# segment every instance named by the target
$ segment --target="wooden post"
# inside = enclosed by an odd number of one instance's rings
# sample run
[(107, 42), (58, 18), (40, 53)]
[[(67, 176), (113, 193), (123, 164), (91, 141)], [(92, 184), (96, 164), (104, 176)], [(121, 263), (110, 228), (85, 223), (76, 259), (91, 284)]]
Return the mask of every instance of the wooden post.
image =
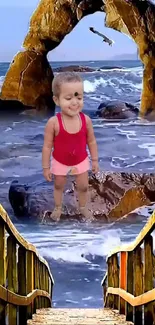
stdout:
[[(139, 247), (135, 249), (134, 254), (134, 296), (138, 296), (142, 294), (143, 292), (143, 272), (142, 255), (142, 249)], [(137, 325), (142, 324), (142, 306), (137, 306), (139, 307), (135, 307), (135, 321), (134, 325)]]
[[(27, 294), (32, 292), (34, 288), (34, 263), (33, 252), (29, 251), (27, 251), (27, 289), (26, 287)], [(33, 303), (31, 304), (27, 307), (27, 319), (28, 319), (32, 318), (33, 310)]]
[[(35, 258), (34, 262), (35, 261), (34, 276), (34, 287), (35, 289), (39, 289), (39, 264), (37, 256), (35, 254)], [(35, 302), (35, 309), (38, 309), (39, 307), (39, 297), (36, 297)]]
[[(21, 247), (19, 247), (18, 252), (18, 291), (19, 295), (26, 296), (27, 294), (27, 282), (26, 269), (27, 265), (26, 260), (26, 249)], [(27, 306), (19, 306), (19, 324), (26, 325), (27, 323)]]
[[(131, 293), (132, 295), (133, 293), (133, 262), (134, 264), (133, 252), (131, 251), (132, 252), (128, 252), (127, 263), (127, 292)], [(126, 320), (129, 321), (133, 322), (133, 308), (128, 302), (127, 304), (127, 309), (126, 316)]]
[[(146, 237), (144, 243), (144, 292), (146, 292), (153, 289), (153, 240), (151, 235), (150, 235)], [(144, 306), (144, 325), (153, 325), (154, 321), (153, 322), (154, 316), (154, 312), (153, 303), (151, 302)]]
[[(48, 270), (45, 266), (45, 288), (46, 292), (50, 293), (49, 292), (49, 275)], [(50, 303), (49, 299), (46, 299), (46, 306), (44, 307), (48, 307), (46, 308), (51, 307), (51, 303)]]
[[(114, 288), (119, 288), (119, 272), (118, 257), (116, 253), (113, 257), (113, 268), (114, 284)], [(119, 297), (116, 295), (114, 295), (114, 309), (119, 309)]]
[[(120, 288), (126, 290), (127, 284), (127, 252), (121, 252), (120, 255)], [(126, 303), (120, 296), (120, 300), (119, 309), (120, 314), (124, 314), (125, 316), (126, 312)]]
[[(5, 250), (5, 227), (3, 221), (0, 220), (0, 284), (5, 287), (6, 276), (5, 271), (5, 255), (6, 257)], [(0, 301), (0, 325), (5, 325), (5, 309), (6, 305), (1, 299)]]
[[(39, 289), (42, 289), (42, 263), (38, 258), (38, 268), (39, 282)], [(39, 308), (43, 308), (43, 304), (42, 297), (39, 297)]]
[[(10, 236), (9, 236), (7, 240), (7, 247), (8, 265), (7, 271), (8, 285), (8, 289), (13, 292), (16, 293), (17, 293), (18, 288), (17, 279), (17, 262), (16, 247), (16, 243), (15, 239)], [(17, 306), (13, 305), (14, 304), (9, 304), (8, 311), (9, 309), (9, 325), (17, 325)]]
[[(108, 258), (108, 287), (114, 287), (114, 283), (113, 270), (113, 261), (112, 256)], [(114, 295), (110, 294), (108, 294), (107, 303), (107, 307), (112, 308), (113, 308), (114, 304)]]

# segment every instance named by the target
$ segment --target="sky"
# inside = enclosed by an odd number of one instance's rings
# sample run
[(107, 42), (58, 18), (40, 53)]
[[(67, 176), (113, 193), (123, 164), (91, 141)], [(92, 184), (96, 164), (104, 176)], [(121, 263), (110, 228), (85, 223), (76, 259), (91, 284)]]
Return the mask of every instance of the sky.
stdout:
[[(98, 12), (83, 18), (77, 25), (70, 34), (67, 35), (58, 47), (49, 53), (48, 58), (53, 61), (100, 60), (106, 60), (121, 54), (136, 53), (137, 48), (132, 39), (123, 34), (108, 28), (104, 27), (104, 22), (105, 14)], [(22, 45), (24, 39), (28, 31), (30, 18), (32, 15), (39, 2), (38, 0), (0, 0), (0, 62), (10, 62), (15, 54), (19, 51), (23, 50)], [(114, 41), (115, 43), (112, 47), (102, 41), (102, 39), (98, 36), (89, 31), (89, 27), (93, 27)]]

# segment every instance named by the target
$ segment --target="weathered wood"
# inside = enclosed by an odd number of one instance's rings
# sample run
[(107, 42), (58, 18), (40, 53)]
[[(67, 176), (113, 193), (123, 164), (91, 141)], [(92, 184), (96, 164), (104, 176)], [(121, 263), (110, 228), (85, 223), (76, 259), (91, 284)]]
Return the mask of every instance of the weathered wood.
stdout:
[[(6, 277), (5, 270), (5, 226), (3, 221), (1, 219), (0, 221), (0, 285), (5, 286)], [(0, 323), (1, 325), (5, 325), (5, 311), (6, 303), (0, 299)]]
[[(134, 259), (133, 252), (128, 252), (127, 263), (127, 292), (133, 295), (133, 267)], [(128, 303), (127, 302), (127, 306), (126, 317), (127, 321), (133, 321), (133, 306), (132, 306)]]
[[(153, 289), (153, 239), (151, 235), (150, 235), (146, 237), (144, 243), (144, 292), (146, 292)], [(154, 312), (153, 303), (148, 303), (148, 304), (144, 306), (144, 325), (153, 325), (154, 319)]]
[(81, 309), (83, 308), (77, 309), (74, 308), (70, 309), (66, 308), (62, 309), (56, 308), (46, 308), (48, 309), (43, 309), (37, 310), (37, 314), (33, 315), (33, 319), (28, 321), (28, 325), (43, 325), (47, 324), (52, 325), (100, 325), (98, 324), (107, 325), (129, 325), (134, 324), (129, 322), (127, 323), (124, 315), (121, 315), (117, 312), (106, 308), (102, 309)]
[[(113, 270), (113, 259), (111, 256), (108, 260), (108, 287), (114, 287), (114, 283)], [(114, 304), (114, 296), (110, 294), (109, 293), (107, 300), (107, 307), (112, 308), (113, 308)]]
[[(30, 251), (27, 251), (26, 255), (27, 259), (27, 269), (26, 267), (27, 273), (27, 286), (26, 290), (27, 294), (31, 293), (34, 289), (34, 253)], [(31, 318), (33, 313), (33, 303), (31, 304), (27, 307), (27, 319)]]
[(150, 302), (151, 302), (155, 301), (155, 289), (152, 289), (152, 290), (142, 294), (136, 297), (130, 294), (124, 290), (120, 288), (108, 288), (107, 291), (108, 294), (118, 295), (127, 302), (134, 307), (138, 306), (142, 306)]
[(13, 304), (17, 306), (24, 306), (26, 307), (33, 302), (33, 300), (37, 297), (45, 297), (50, 300), (50, 295), (45, 291), (39, 289), (33, 290), (33, 292), (32, 293), (25, 296), (17, 294), (16, 294), (0, 285), (0, 296), (3, 301), (8, 303)]
[[(16, 243), (14, 239), (10, 235), (7, 239), (7, 247), (8, 265), (7, 272), (8, 286), (8, 290), (12, 291), (13, 293), (17, 293), (18, 288), (17, 275), (17, 260), (16, 247)], [(9, 324), (10, 325), (17, 325), (17, 306), (13, 305), (14, 304), (9, 304), (8, 306), (9, 318), (8, 316)]]
[[(134, 295), (137, 296), (141, 295), (143, 292), (143, 272), (142, 255), (142, 249), (139, 247), (135, 249), (134, 254)], [(142, 324), (142, 306), (137, 306), (139, 307), (135, 307), (135, 319), (134, 324), (137, 325)]]
[[(49, 292), (49, 278), (48, 271), (44, 265), (45, 271), (45, 291), (48, 292)], [(46, 308), (51, 307), (51, 304), (49, 304), (49, 300), (45, 298), (45, 307), (48, 307)]]
[[(113, 261), (112, 259), (113, 265), (113, 272), (114, 282), (114, 286), (115, 288), (119, 288), (119, 270), (118, 257), (116, 253), (113, 257)], [(115, 295), (114, 298), (114, 309), (119, 309), (119, 297)]]
[(51, 274), (49, 266), (46, 260), (38, 254), (38, 252), (35, 246), (29, 243), (23, 238), (17, 230), (16, 228), (10, 219), (8, 215), (4, 209), (3, 208), (1, 204), (0, 205), (0, 218), (2, 223), (3, 221), (6, 228), (6, 229), (10, 235), (14, 237), (15, 240), (16, 238), (16, 243), (21, 247), (25, 248), (25, 250), (28, 250), (34, 252), (35, 254), (42, 263), (45, 264), (48, 270), (50, 279), (51, 279), (51, 281), (54, 285), (54, 280), (52, 274)]
[[(121, 252), (120, 255), (120, 288), (126, 290), (127, 286), (127, 253), (125, 252)], [(126, 312), (126, 301), (120, 297), (119, 308), (119, 310), (120, 314), (124, 314), (125, 316)]]
[[(34, 277), (34, 287), (35, 289), (39, 289), (39, 262), (36, 256), (35, 257), (35, 262)], [(37, 310), (40, 306), (39, 305), (39, 298), (38, 296), (35, 300), (35, 307)]]
[[(42, 264), (39, 260), (38, 263), (39, 261), (38, 266), (39, 280), (39, 289), (42, 289)], [(44, 307), (42, 301), (43, 303), (43, 301), (41, 297), (39, 297), (39, 308), (43, 308)]]
[[(27, 266), (26, 249), (19, 247), (18, 252), (18, 289), (18, 293), (21, 295), (26, 296), (27, 294), (27, 274), (26, 270)], [(19, 309), (19, 324), (26, 325), (27, 323), (27, 307), (20, 306)]]

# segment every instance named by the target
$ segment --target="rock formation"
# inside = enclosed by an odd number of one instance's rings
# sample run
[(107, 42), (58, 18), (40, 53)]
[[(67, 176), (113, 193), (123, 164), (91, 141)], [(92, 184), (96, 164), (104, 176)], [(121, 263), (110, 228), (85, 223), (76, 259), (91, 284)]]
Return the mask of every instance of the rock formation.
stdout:
[[(155, 201), (155, 175), (132, 173), (101, 172), (100, 172), (97, 176), (90, 175), (89, 182), (89, 191), (88, 208), (92, 210), (96, 219), (100, 219), (104, 221), (109, 221), (118, 219), (134, 210), (135, 209), (144, 205), (149, 205), (150, 203)], [(19, 218), (31, 218), (35, 220), (42, 220), (43, 214), (45, 210), (52, 210), (54, 206), (53, 195), (53, 186), (45, 182), (37, 184), (33, 184), (29, 185), (18, 183), (18, 181), (13, 181), (10, 187), (9, 194), (9, 199), (15, 215)], [(64, 199), (64, 211), (62, 219), (71, 218), (80, 218), (80, 217), (77, 211), (76, 190), (76, 184), (70, 178), (65, 190)]]
[(25, 52), (18, 53), (13, 60), (5, 79), (2, 89), (1, 99), (13, 99), (21, 101), (25, 105), (38, 108), (44, 106), (51, 107), (51, 87), (52, 72), (47, 61), (47, 53), (59, 45), (66, 35), (71, 32), (74, 27), (83, 16), (99, 11), (105, 11), (106, 15), (105, 21), (107, 26), (124, 33), (131, 37), (137, 45), (139, 52), (139, 56), (144, 65), (143, 86), (141, 105), (141, 116), (145, 116), (149, 118), (155, 118), (155, 39), (155, 32), (154, 28), (155, 20), (155, 5), (148, 0), (138, 1), (140, 0), (81, 0), (41, 0), (31, 19), (29, 31), (24, 41), (23, 45)]
[(117, 100), (112, 100), (114, 101), (106, 101), (100, 104), (96, 113), (96, 115), (105, 119), (126, 119), (131, 118), (133, 119), (138, 116), (139, 110), (138, 108), (133, 105), (129, 103), (125, 103)]
[[(46, 108), (54, 111), (54, 104), (52, 100), (52, 95), (51, 84), (53, 76), (52, 70), (47, 60), (47, 53), (59, 45), (66, 35), (72, 31), (72, 30), (78, 22), (77, 13), (77, 9), (80, 2), (79, 0), (41, 0), (30, 21), (30, 26), (29, 31), (23, 43), (24, 52), (19, 52), (14, 58), (6, 75), (1, 92), (1, 99), (6, 100), (17, 100), (21, 102), (25, 105), (39, 109)], [(101, 9), (103, 4), (102, 0), (98, 0), (95, 4), (89, 4), (83, 15), (90, 14)]]

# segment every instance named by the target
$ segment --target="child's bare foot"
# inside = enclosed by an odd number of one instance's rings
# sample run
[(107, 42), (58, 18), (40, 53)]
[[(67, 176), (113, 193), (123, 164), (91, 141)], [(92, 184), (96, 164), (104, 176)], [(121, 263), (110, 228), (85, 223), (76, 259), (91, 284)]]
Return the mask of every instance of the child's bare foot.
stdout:
[(81, 207), (79, 208), (80, 212), (84, 218), (84, 220), (90, 222), (94, 220), (94, 217), (92, 212), (85, 206), (86, 207)]
[(61, 220), (60, 219), (62, 212), (62, 207), (61, 206), (59, 207), (55, 207), (53, 211), (50, 215), (50, 218), (55, 221), (57, 222)]

